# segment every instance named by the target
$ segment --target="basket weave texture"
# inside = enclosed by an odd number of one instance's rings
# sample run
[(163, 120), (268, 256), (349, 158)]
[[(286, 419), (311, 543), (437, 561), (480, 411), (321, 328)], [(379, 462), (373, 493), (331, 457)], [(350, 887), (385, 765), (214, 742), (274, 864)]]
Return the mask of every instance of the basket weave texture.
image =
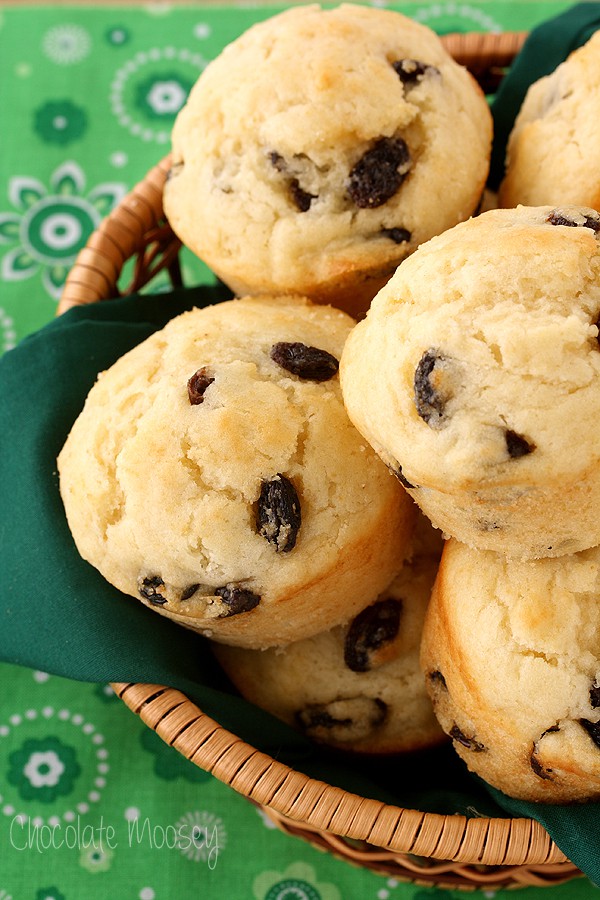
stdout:
[[(179, 691), (159, 685), (117, 683), (112, 686), (124, 703), (164, 740), (184, 756), (260, 806), (280, 828), (353, 863), (405, 881), (467, 890), (559, 884), (581, 874), (559, 849), (539, 823), (531, 819), (481, 818), (425, 813), (364, 798), (299, 773), (259, 751), (219, 725)], [(181, 245), (164, 219), (161, 195), (171, 160), (167, 157), (154, 167), (91, 236), (69, 274), (58, 308), (59, 314), (72, 307), (136, 292), (166, 267), (175, 286), (181, 283), (177, 255)], [(485, 90), (492, 90), (524, 42), (524, 32), (501, 33), (455, 34), (442, 37), (448, 51), (475, 76)], [(127, 286), (120, 284), (123, 267), (131, 258), (134, 262), (133, 274)]]

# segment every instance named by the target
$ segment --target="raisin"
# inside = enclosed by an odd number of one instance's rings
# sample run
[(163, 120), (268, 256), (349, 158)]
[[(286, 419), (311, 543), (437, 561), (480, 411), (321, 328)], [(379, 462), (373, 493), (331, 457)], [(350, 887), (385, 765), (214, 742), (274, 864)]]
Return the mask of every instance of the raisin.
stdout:
[(407, 58), (392, 62), (392, 66), (402, 82), (407, 87), (412, 87), (418, 85), (423, 79), (427, 75), (435, 74), (440, 75), (439, 70), (435, 67), (414, 59)]
[(344, 660), (347, 667), (356, 672), (366, 672), (372, 668), (374, 652), (395, 639), (398, 633), (402, 608), (401, 601), (391, 598), (387, 598), (371, 605), (361, 612), (352, 622), (346, 635), (344, 647)]
[(596, 708), (600, 707), (600, 684), (595, 680), (590, 689), (589, 696), (590, 694), (590, 703), (592, 708)]
[(539, 743), (546, 734), (558, 732), (560, 730), (558, 725), (553, 725), (541, 734), (540, 738), (533, 745), (532, 751), (530, 755), (530, 765), (534, 773), (543, 780), (554, 780), (553, 771), (551, 768), (545, 767), (541, 764), (537, 757), (538, 747)]
[(388, 711), (387, 704), (378, 698), (370, 698), (362, 696), (335, 700), (327, 704), (311, 704), (296, 713), (296, 725), (310, 737), (317, 740), (345, 742), (360, 740), (382, 724), (386, 718)]
[(351, 170), (347, 187), (347, 192), (351, 200), (360, 208), (376, 208), (386, 203), (398, 190), (410, 170), (412, 162), (410, 153), (406, 142), (400, 138), (381, 138), (359, 160)]
[(435, 350), (430, 349), (423, 354), (415, 370), (414, 383), (414, 400), (417, 412), (422, 419), (433, 427), (439, 427), (450, 395), (440, 390), (442, 386), (435, 370), (437, 365), (445, 362), (445, 358), (441, 356)]
[(474, 752), (481, 752), (486, 750), (485, 746), (474, 738), (466, 736), (458, 726), (454, 724), (448, 733), (450, 737), (468, 749), (472, 750)]
[[(317, 196), (306, 191), (301, 187), (298, 179), (294, 177), (290, 177), (287, 182), (292, 201), (299, 211), (306, 212), (310, 207), (311, 203)], [(270, 151), (269, 156), (270, 162), (278, 172), (285, 173), (288, 169), (287, 164), (283, 156), (276, 151)]]
[(317, 728), (321, 728), (330, 729), (336, 726), (347, 726), (352, 723), (352, 719), (348, 717), (344, 718), (334, 718), (327, 710), (326, 705), (317, 705), (315, 704), (297, 713), (297, 719), (303, 728), (308, 731)]
[(259, 534), (275, 545), (275, 549), (279, 552), (289, 552), (295, 546), (298, 532), (301, 525), (301, 508), (299, 499), (294, 486), (290, 480), (281, 474), (277, 474), (271, 481), (263, 481), (257, 507), (256, 527)]
[(201, 584), (197, 583), (187, 586), (182, 592), (180, 597), (180, 601), (185, 601), (189, 599), (196, 593)]
[(138, 588), (140, 595), (146, 599), (152, 604), (161, 606), (168, 602), (166, 596), (161, 592), (166, 590), (163, 579), (159, 576), (149, 576), (142, 579), (141, 583)]
[(535, 755), (536, 749), (535, 745), (530, 757), (530, 765), (534, 773), (543, 780), (553, 780), (553, 770), (550, 768), (544, 768)]
[(271, 163), (277, 171), (282, 172), (286, 171), (287, 167), (283, 156), (276, 151), (271, 151), (269, 154), (269, 158)]
[(583, 215), (584, 221), (580, 223), (563, 215), (557, 211), (554, 211), (546, 220), (549, 224), (557, 226), (559, 225), (573, 227), (586, 227), (591, 229), (596, 233), (600, 233), (600, 217), (598, 217)]
[(596, 745), (600, 748), (600, 722), (592, 722), (586, 719), (579, 719), (580, 723), (583, 727), (588, 733)]
[(215, 380), (208, 372), (207, 367), (202, 367), (195, 372), (190, 378), (187, 383), (189, 401), (191, 405), (198, 405), (202, 403), (204, 399), (204, 394), (206, 390)]
[(531, 453), (536, 449), (536, 445), (528, 440), (523, 436), (509, 429), (505, 430), (506, 447), (509, 455), (513, 460), (527, 455)]
[(427, 676), (432, 685), (438, 686), (448, 691), (447, 684), (445, 678), (442, 673), (438, 670), (433, 670), (427, 674)]
[(248, 590), (232, 584), (215, 589), (215, 594), (221, 598), (226, 606), (220, 617), (228, 617), (253, 610), (259, 604), (261, 600), (260, 596)]
[(297, 342), (278, 342), (272, 346), (270, 353), (271, 359), (283, 368), (300, 378), (319, 382), (329, 380), (337, 374), (339, 367), (339, 361), (331, 354), (324, 350)]
[(289, 183), (289, 188), (292, 199), (295, 205), (300, 212), (306, 212), (310, 207), (312, 200), (316, 199), (317, 195), (312, 194), (304, 190), (300, 185), (298, 179), (294, 178)]
[(412, 236), (410, 231), (401, 227), (394, 227), (390, 228), (383, 228), (380, 233), (397, 244), (405, 243), (410, 241)]

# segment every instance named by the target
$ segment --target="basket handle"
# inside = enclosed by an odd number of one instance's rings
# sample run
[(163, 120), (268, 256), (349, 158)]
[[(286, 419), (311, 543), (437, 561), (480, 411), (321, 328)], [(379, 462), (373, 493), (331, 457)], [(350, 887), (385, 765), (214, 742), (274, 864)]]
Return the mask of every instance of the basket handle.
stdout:
[(456, 61), (467, 68), (476, 78), (492, 70), (500, 70), (509, 66), (522, 47), (528, 35), (525, 31), (514, 32), (450, 33), (440, 37), (445, 48)]
[[(57, 310), (58, 316), (70, 308), (136, 292), (163, 268), (169, 268), (173, 284), (181, 284), (178, 260), (178, 253), (181, 243), (164, 219), (162, 204), (163, 189), (170, 166), (171, 156), (162, 159), (102, 222), (89, 238), (85, 247), (80, 251), (66, 280)], [(124, 265), (130, 258), (135, 258), (134, 272), (130, 284), (119, 290), (118, 283)]]

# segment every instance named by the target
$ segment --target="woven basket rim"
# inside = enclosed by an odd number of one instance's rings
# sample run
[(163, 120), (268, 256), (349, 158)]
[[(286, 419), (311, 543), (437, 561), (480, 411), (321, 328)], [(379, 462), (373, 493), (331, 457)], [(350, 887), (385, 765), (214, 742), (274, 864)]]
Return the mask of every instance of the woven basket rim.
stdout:
[[(425, 813), (358, 796), (298, 772), (257, 750), (209, 717), (181, 691), (162, 685), (122, 683), (112, 685), (119, 698), (165, 741), (191, 760), (249, 799), (315, 831), (360, 840), (387, 851), (455, 863), (499, 867), (522, 873), (510, 886), (551, 883), (581, 874), (559, 849), (539, 822), (528, 818), (491, 818)], [(164, 266), (175, 265), (180, 243), (163, 220), (162, 192), (171, 162), (168, 154), (141, 180), (91, 236), (69, 273), (57, 310), (58, 315), (73, 306), (104, 300), (120, 295), (119, 277), (126, 260), (136, 257), (136, 275), (124, 293), (134, 292), (152, 276), (157, 255)], [(444, 35), (442, 41), (455, 58), (474, 72), (509, 65), (526, 38), (526, 32), (482, 33)], [(546, 881), (527, 877), (529, 865), (549, 872)], [(466, 879), (464, 886), (453, 881), (451, 887), (477, 887)]]
[(527, 818), (474, 817), (422, 812), (363, 797), (301, 773), (260, 751), (220, 725), (179, 690), (161, 684), (112, 683), (113, 688), (122, 701), (166, 742), (190, 760), (248, 798), (293, 820), (317, 829), (368, 843), (390, 851), (441, 860), (490, 866), (508, 866), (568, 864), (575, 875), (578, 871), (551, 839), (540, 822)]

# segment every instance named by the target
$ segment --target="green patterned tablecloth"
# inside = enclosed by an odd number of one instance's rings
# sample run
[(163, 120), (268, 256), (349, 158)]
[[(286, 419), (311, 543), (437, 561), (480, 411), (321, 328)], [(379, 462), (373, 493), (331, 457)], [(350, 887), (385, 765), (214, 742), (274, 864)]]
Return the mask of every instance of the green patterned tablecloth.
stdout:
[[(75, 683), (40, 672), (0, 663), (0, 900), (154, 900), (211, 898), (239, 900), (441, 900), (461, 893), (415, 887), (350, 866), (276, 830), (254, 806), (166, 746), (121, 703), (107, 686)], [(169, 130), (186, 94), (208, 60), (249, 25), (274, 11), (265, 7), (205, 8), (156, 3), (138, 7), (0, 7), (0, 347), (4, 351), (54, 316), (57, 297), (73, 259), (99, 221), (169, 148)], [(528, 29), (567, 7), (564, 2), (497, 2), (404, 3), (393, 6), (440, 31)], [(511, 892), (513, 899), (588, 900), (596, 891), (586, 879), (578, 879), (564, 886)], [(207, 278), (207, 271), (188, 255), (183, 266), (187, 284)]]

